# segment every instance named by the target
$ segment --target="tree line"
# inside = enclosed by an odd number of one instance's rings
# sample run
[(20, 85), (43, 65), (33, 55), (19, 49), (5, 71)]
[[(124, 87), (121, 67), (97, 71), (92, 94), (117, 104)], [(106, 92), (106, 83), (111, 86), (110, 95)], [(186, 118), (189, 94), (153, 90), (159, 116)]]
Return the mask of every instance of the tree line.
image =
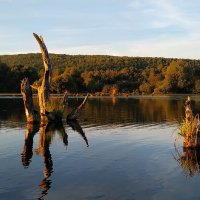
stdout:
[[(50, 58), (53, 66), (51, 92), (56, 93), (62, 93), (66, 90), (72, 93), (82, 93), (86, 92), (95, 93), (110, 93), (114, 90), (120, 93), (145, 94), (157, 94), (180, 93), (200, 93), (200, 60), (163, 58), (139, 57), (126, 57), (108, 56), (96, 55), (92, 56), (88, 55), (78, 55), (50, 54)], [(40, 78), (43, 74), (43, 64), (41, 60), (41, 54), (36, 54), (4, 55), (0, 56), (0, 93), (16, 93), (20, 92), (20, 85), (21, 81), (24, 77), (28, 77), (31, 84), (37, 84), (36, 80), (42, 81)]]

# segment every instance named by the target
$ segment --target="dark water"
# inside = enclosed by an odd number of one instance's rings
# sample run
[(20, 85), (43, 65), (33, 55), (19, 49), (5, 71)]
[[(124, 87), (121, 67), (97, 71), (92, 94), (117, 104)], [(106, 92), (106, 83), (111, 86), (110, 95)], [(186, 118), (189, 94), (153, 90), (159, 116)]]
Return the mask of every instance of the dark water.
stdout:
[[(200, 183), (200, 151), (188, 151), (184, 152), (181, 146), (181, 140), (174, 148), (174, 141), (178, 131), (177, 127), (184, 114), (184, 104), (185, 96), (162, 97), (108, 98), (90, 98), (87, 103), (77, 123), (67, 124), (65, 120), (60, 124), (56, 126), (52, 124), (47, 127), (32, 127), (26, 125), (22, 98), (0, 98), (0, 200), (15, 199), (85, 199), (89, 200), (100, 199), (132, 200), (137, 199), (199, 199), (200, 195), (199, 187)], [(192, 96), (194, 111), (200, 113), (200, 100), (199, 96)], [(69, 106), (65, 113), (69, 112), (72, 108), (80, 103), (82, 99), (69, 99)]]

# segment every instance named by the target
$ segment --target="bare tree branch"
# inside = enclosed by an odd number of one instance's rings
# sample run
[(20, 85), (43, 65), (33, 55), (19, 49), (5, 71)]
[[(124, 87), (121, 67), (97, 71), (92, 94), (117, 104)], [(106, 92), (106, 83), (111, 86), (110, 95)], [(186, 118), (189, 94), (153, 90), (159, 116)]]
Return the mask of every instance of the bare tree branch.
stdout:
[(89, 94), (87, 94), (83, 101), (77, 108), (73, 109), (71, 113), (69, 115), (68, 113), (67, 120), (73, 120), (77, 119), (81, 112), (88, 98)]

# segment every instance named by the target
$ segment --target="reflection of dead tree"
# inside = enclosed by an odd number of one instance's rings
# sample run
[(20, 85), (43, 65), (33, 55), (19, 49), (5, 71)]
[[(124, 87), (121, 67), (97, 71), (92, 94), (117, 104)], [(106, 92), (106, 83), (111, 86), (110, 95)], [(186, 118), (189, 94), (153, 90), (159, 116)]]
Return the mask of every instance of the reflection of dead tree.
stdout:
[(51, 174), (53, 171), (53, 163), (51, 158), (51, 154), (49, 149), (51, 142), (54, 133), (50, 132), (49, 133), (46, 131), (47, 127), (47, 125), (43, 125), (45, 126), (41, 126), (40, 129), (39, 143), (37, 153), (42, 155), (44, 162), (45, 165), (44, 170), (44, 178), (48, 178)]
[[(58, 133), (62, 140), (65, 147), (66, 146), (67, 148), (68, 142), (68, 136), (66, 133), (62, 123), (56, 123), (58, 124), (52, 123), (48, 123), (48, 125), (46, 125), (40, 126), (40, 134), (39, 138), (38, 149), (35, 150), (35, 153), (39, 155), (39, 154), (42, 155), (44, 163), (43, 178), (40, 184), (40, 186), (42, 189), (41, 197), (38, 199), (43, 199), (45, 195), (47, 195), (49, 188), (50, 190), (51, 184), (51, 180), (49, 180), (49, 178), (53, 172), (53, 163), (50, 151), (50, 146), (55, 135), (55, 133)], [(32, 158), (33, 152), (33, 139), (36, 132), (38, 132), (39, 128), (39, 124), (29, 124), (28, 122), (26, 130), (25, 139), (23, 150), (21, 155), (22, 161), (23, 166), (28, 167), (30, 163), (30, 159)]]
[(89, 146), (89, 144), (86, 136), (83, 130), (82, 129), (82, 128), (78, 122), (79, 121), (73, 120), (68, 120), (67, 122), (68, 124), (73, 130), (78, 132), (84, 140), (87, 146), (88, 148)]
[(41, 126), (40, 129), (40, 133), (38, 145), (38, 150), (37, 148), (36, 153), (42, 155), (44, 162), (44, 167), (43, 174), (44, 176), (40, 184), (41, 190), (42, 188), (42, 193), (40, 199), (43, 199), (44, 196), (47, 195), (48, 190), (51, 188), (51, 180), (49, 180), (49, 178), (51, 175), (53, 171), (53, 163), (50, 151), (49, 149), (56, 132), (57, 131), (62, 138), (64, 145), (67, 146), (68, 144), (68, 137), (66, 133), (62, 123), (58, 124), (53, 123), (49, 123), (48, 125)]
[(40, 127), (40, 131), (39, 144), (38, 148), (37, 153), (42, 155), (44, 162), (44, 168), (43, 173), (44, 177), (41, 182), (40, 185), (40, 186), (42, 190), (42, 195), (40, 199), (43, 199), (44, 196), (47, 195), (48, 190), (51, 188), (51, 180), (48, 180), (48, 179), (51, 175), (53, 171), (53, 163), (51, 155), (49, 148), (51, 143), (52, 137), (51, 131), (49, 135), (46, 131), (47, 126), (45, 125)]
[(62, 123), (60, 124), (58, 124), (60, 125), (56, 127), (56, 129), (58, 132), (58, 133), (60, 136), (62, 140), (64, 145), (66, 148), (67, 150), (68, 142), (68, 136), (65, 131), (65, 129)]
[(34, 127), (33, 124), (27, 124), (26, 130), (25, 139), (23, 150), (21, 154), (22, 163), (24, 167), (28, 167), (30, 163), (33, 153), (32, 148), (33, 150), (33, 139), (34, 135), (38, 132), (39, 128), (39, 126), (35, 125)]

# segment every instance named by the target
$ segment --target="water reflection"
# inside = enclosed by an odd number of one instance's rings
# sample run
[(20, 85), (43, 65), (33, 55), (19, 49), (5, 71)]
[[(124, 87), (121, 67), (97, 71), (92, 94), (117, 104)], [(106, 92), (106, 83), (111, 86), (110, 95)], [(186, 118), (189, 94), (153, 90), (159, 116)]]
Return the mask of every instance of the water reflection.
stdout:
[(51, 124), (47, 124), (49, 125), (44, 125), (40, 127), (40, 132), (38, 144), (38, 148), (35, 152), (39, 155), (39, 154), (42, 156), (44, 163), (43, 178), (40, 184), (42, 191), (41, 197), (38, 199), (43, 199), (44, 196), (47, 195), (48, 190), (51, 188), (51, 180), (48, 179), (51, 175), (53, 171), (53, 163), (50, 151), (49, 149), (50, 145), (51, 144), (56, 130), (56, 126), (51, 126)]
[[(86, 104), (82, 113), (82, 120), (87, 119), (94, 125), (105, 125), (115, 123), (127, 123), (132, 122), (141, 123), (145, 122), (146, 123), (156, 122), (158, 123), (167, 121), (170, 122), (178, 121), (180, 119), (184, 116), (184, 105), (185, 97), (180, 96), (179, 98), (176, 96), (167, 96), (163, 97), (139, 97), (121, 98), (117, 97), (107, 98), (89, 98)], [(24, 113), (23, 102), (21, 99), (0, 99), (0, 120), (13, 121), (26, 121)], [(64, 116), (65, 116), (75, 107), (82, 102), (82, 98), (69, 98), (69, 105), (65, 111)], [(195, 109), (197, 113), (198, 112), (200, 100), (196, 98), (193, 104)], [(59, 106), (59, 99), (53, 98), (52, 102)], [(34, 99), (34, 106), (37, 107), (37, 99)], [(13, 112), (13, 107), (15, 109)]]
[[(53, 172), (53, 162), (52, 157), (50, 151), (50, 146), (52, 143), (56, 133), (59, 134), (60, 137), (66, 149), (67, 149), (68, 143), (68, 136), (66, 132), (62, 122), (60, 123), (50, 123), (46, 125), (40, 126), (38, 124), (32, 125), (34, 124), (27, 124), (25, 136), (24, 145), (21, 156), (22, 164), (26, 169), (30, 165), (32, 156), (33, 156), (33, 141), (35, 135), (39, 130), (39, 135), (38, 148), (34, 150), (35, 154), (37, 155), (41, 155), (43, 159), (44, 165), (43, 173), (43, 177), (39, 185), (42, 190), (41, 195), (38, 199), (44, 199), (44, 198), (48, 193), (48, 191), (51, 187), (52, 181), (50, 177)], [(87, 145), (88, 147), (88, 141), (84, 132), (80, 125), (77, 121), (68, 121), (69, 126), (74, 130), (78, 132), (82, 137)]]
[(174, 157), (176, 161), (177, 161), (179, 166), (183, 169), (183, 171), (187, 178), (188, 177), (193, 177), (195, 174), (200, 173), (200, 149), (195, 149), (183, 148), (183, 150), (182, 152), (176, 148), (175, 147), (176, 155)]
[(89, 144), (86, 136), (82, 128), (78, 122), (77, 120), (71, 120), (67, 121), (67, 123), (73, 130), (78, 132), (85, 142), (88, 148), (89, 146)]
[(22, 163), (25, 168), (28, 167), (31, 161), (31, 160), (33, 153), (33, 139), (35, 135), (39, 130), (39, 124), (37, 125), (36, 123), (35, 125), (31, 124), (27, 124), (26, 129), (24, 145), (23, 150), (21, 154), (21, 157)]

